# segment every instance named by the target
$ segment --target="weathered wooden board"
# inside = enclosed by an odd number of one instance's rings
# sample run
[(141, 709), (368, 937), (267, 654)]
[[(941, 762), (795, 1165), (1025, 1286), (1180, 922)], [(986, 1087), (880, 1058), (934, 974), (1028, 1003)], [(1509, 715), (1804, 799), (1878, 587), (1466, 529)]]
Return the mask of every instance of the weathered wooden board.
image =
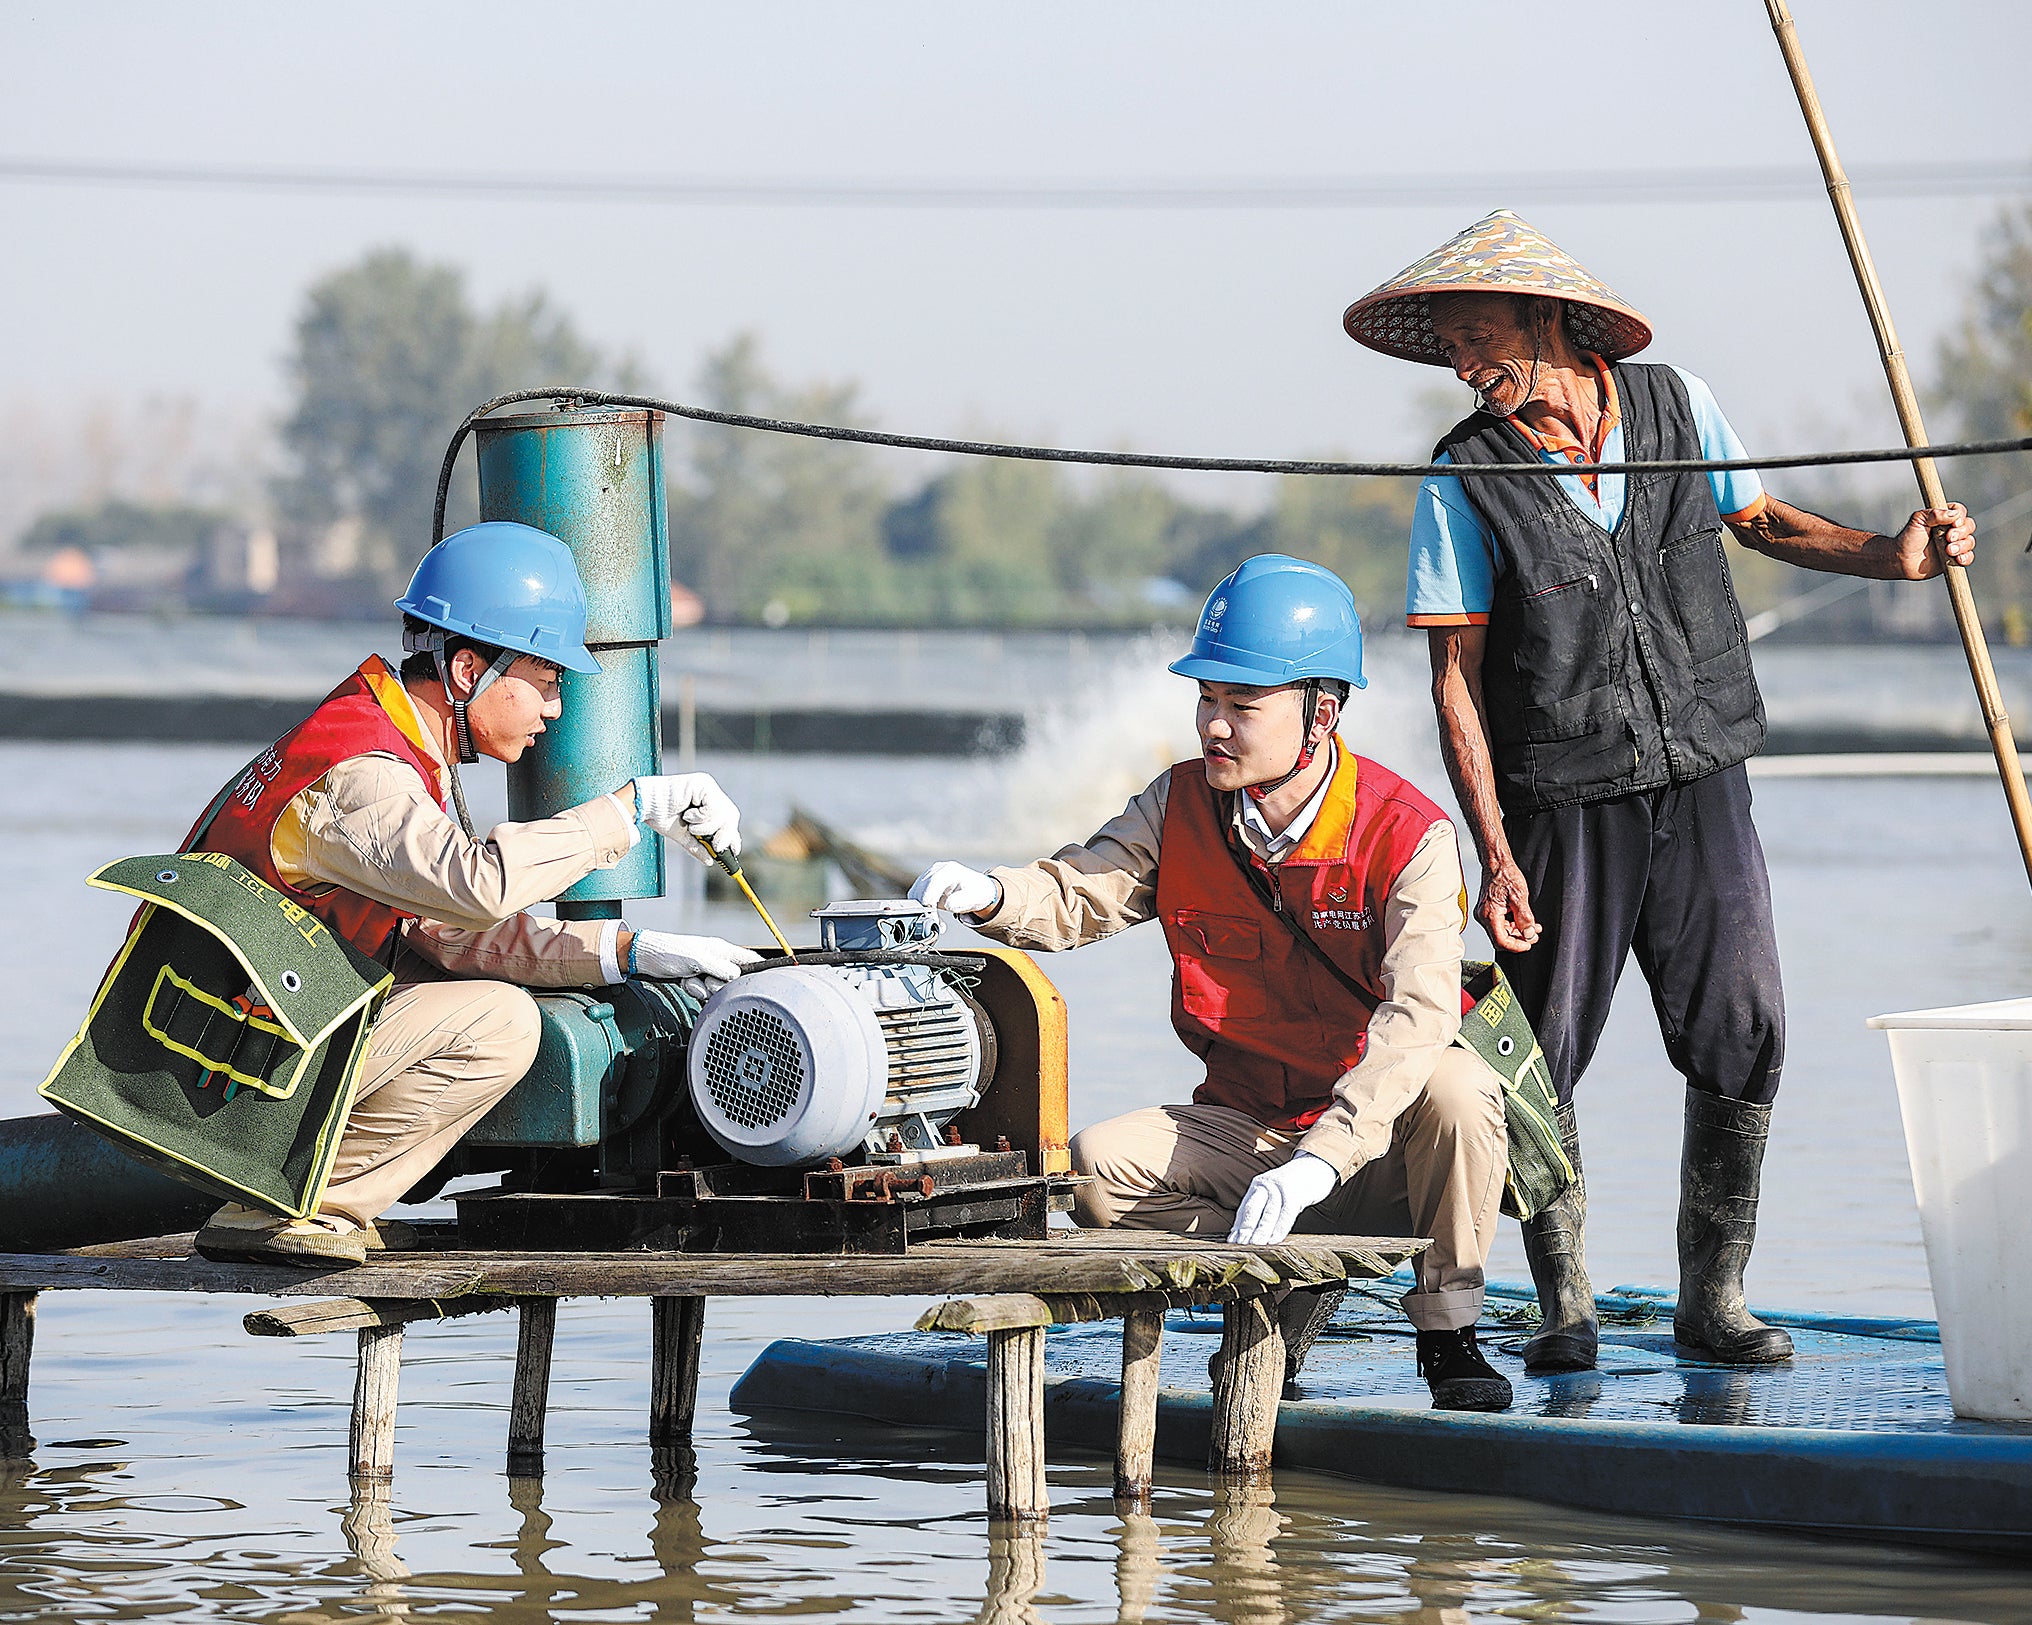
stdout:
[(468, 1295), (448, 1300), (406, 1298), (371, 1302), (353, 1298), (336, 1298), (253, 1311), (243, 1317), (243, 1326), (249, 1335), (261, 1337), (299, 1337), (502, 1311), (545, 1300), (488, 1295)]
[(1061, 1324), (1079, 1324), (1118, 1318), (1137, 1313), (1224, 1304), (1274, 1291), (1278, 1286), (1251, 1279), (1223, 1285), (1125, 1294), (1049, 1294), (1015, 1293), (946, 1301), (923, 1313), (915, 1325), (918, 1331), (942, 1331), (981, 1335), (996, 1331)]
[(87, 1256), (56, 1254), (0, 1254), (0, 1293), (74, 1289), (218, 1292), (293, 1297), (344, 1295), (354, 1299), (447, 1299), (468, 1296), (982, 1296), (1019, 1291), (1043, 1295), (1114, 1294), (1227, 1286), (1241, 1281), (1286, 1284), (1381, 1276), (1428, 1244), (1411, 1238), (1306, 1236), (1276, 1247), (1249, 1248), (1150, 1233), (1069, 1232), (1042, 1242), (961, 1241), (929, 1244), (900, 1256), (585, 1254), (423, 1252), (381, 1255), (365, 1267), (307, 1270), (179, 1256)]

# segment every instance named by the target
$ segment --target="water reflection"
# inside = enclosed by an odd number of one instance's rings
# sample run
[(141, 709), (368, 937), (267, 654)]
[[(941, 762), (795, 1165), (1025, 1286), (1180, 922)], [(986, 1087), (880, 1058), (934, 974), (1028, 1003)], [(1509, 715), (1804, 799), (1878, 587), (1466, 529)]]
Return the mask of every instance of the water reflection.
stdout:
[(989, 1535), (987, 1588), (982, 1608), (975, 1617), (976, 1625), (1042, 1625), (1043, 1618), (1033, 1601), (1045, 1578), (1045, 1534), (1033, 1527), (998, 1523)]
[(1752, 1414), (1758, 1394), (1757, 1373), (1753, 1370), (1688, 1365), (1682, 1371), (1683, 1393), (1674, 1408), (1680, 1422), (1740, 1427), (1757, 1419)]
[(1162, 1569), (1160, 1528), (1154, 1518), (1141, 1512), (1128, 1512), (1122, 1516), (1118, 1536), (1119, 1548), (1115, 1566), (1119, 1625), (1141, 1625), (1148, 1615)]
[(1217, 1485), (1207, 1527), (1212, 1560), (1209, 1581), (1216, 1595), (1226, 1603), (1217, 1616), (1238, 1625), (1284, 1625), (1286, 1614), (1280, 1571), (1272, 1546), (1286, 1524), (1277, 1511), (1274, 1490), (1263, 1484), (1231, 1485)]
[(371, 1619), (408, 1619), (412, 1610), (403, 1582), (412, 1578), (411, 1571), (397, 1554), (390, 1485), (355, 1481), (353, 1496), (341, 1520), (342, 1533), (367, 1582), (358, 1597)]
[(1546, 1417), (1564, 1419), (1582, 1419), (1588, 1417), (1605, 1390), (1602, 1374), (1597, 1370), (1557, 1374), (1543, 1381), (1544, 1398), (1538, 1407), (1539, 1414)]
[[(1053, 1463), (1054, 1518), (1046, 1531), (991, 1529), (979, 1507), (978, 1459), (962, 1484), (967, 1440), (912, 1433), (748, 1440), (660, 1458), (647, 1474), (636, 1446), (604, 1446), (546, 1479), (506, 1478), (462, 1468), (419, 1471), (355, 1497), (300, 1531), (274, 1481), (248, 1483), (243, 1504), (194, 1493), (221, 1464), (132, 1456), (0, 1473), (0, 1613), (17, 1620), (210, 1618), (229, 1588), (234, 1618), (290, 1625), (480, 1617), (509, 1624), (630, 1617), (689, 1622), (762, 1614), (993, 1625), (1112, 1618), (1125, 1625), (1207, 1620), (1246, 1625), (1385, 1618), (1421, 1625), (1496, 1625), (1516, 1619), (1616, 1618), (1619, 1622), (1889, 1620), (2017, 1621), (2025, 1617), (2023, 1571), (1893, 1549), (1676, 1527), (1486, 1499), (1381, 1491), (1288, 1471), (1271, 1487), (1221, 1488), (1188, 1471), (1160, 1471), (1150, 1512), (1117, 1513), (1106, 1462), (1089, 1458)], [(865, 1452), (876, 1441), (905, 1452), (885, 1461)]]

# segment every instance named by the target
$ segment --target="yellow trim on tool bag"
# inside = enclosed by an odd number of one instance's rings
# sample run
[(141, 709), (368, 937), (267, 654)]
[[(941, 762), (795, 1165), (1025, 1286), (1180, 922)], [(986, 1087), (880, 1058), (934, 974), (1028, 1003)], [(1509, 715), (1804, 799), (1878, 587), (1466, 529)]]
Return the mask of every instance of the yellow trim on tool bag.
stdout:
[[(310, 1052), (297, 1045), (286, 1028), (275, 1022), (264, 1021), (207, 992), (179, 975), (166, 963), (161, 966), (142, 1013), (142, 1027), (165, 1048), (200, 1063), (206, 1069), (278, 1099), (289, 1099), (300, 1081), (300, 1075)], [(165, 982), (222, 1014), (242, 1028), (270, 1033), (289, 1041), (301, 1056), (287, 1088), (278, 1089), (267, 1079), (235, 1069), (226, 1061), (215, 1059), (176, 1041), (164, 1027), (159, 1027), (151, 1020)]]
[[(102, 879), (100, 873), (87, 877), (87, 884), (133, 896), (153, 907), (165, 908), (203, 929), (229, 948), (262, 995), (262, 1002), (271, 1009), (290, 1037), (307, 1050), (313, 1050), (337, 1027), (356, 1013), (361, 1001), (355, 1000), (315, 1034), (305, 1035), (290, 1018), (285, 1007), (276, 1000), (259, 970), (240, 951), (238, 946), (203, 917), (184, 907), (143, 890)], [(380, 979), (369, 985), (369, 996), (384, 993), (393, 985), (393, 973), (384, 970)], [(107, 976), (108, 985), (127, 955), (124, 949)], [(130, 934), (130, 947), (140, 928), (139, 922)]]
[[(255, 1205), (290, 1218), (306, 1218), (317, 1212), (335, 1160), (335, 1142), (343, 1133), (352, 1103), (349, 1097), (345, 1111), (334, 1113), (316, 1142), (314, 1166), (320, 1171), (315, 1187), (307, 1192), (303, 1204), (293, 1209), (280, 1208), (272, 1197), (138, 1134), (69, 1102), (63, 1102), (63, 1112), (100, 1125), (119, 1139), (146, 1147), (169, 1162), (196, 1169), (215, 1185), (224, 1186), (250, 1198)], [(371, 1025), (364, 1023), (346, 1065), (352, 1071), (370, 1036)], [(83, 1038), (83, 1031), (67, 1047), (42, 1087), (46, 1087)]]

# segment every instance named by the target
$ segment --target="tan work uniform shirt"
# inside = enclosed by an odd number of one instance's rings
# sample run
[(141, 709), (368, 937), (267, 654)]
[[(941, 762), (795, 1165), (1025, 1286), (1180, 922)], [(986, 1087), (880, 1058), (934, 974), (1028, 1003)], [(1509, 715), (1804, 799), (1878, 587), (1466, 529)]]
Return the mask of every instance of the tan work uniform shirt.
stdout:
[[(270, 850), (278, 874), (292, 886), (312, 892), (337, 885), (420, 916), (404, 926), (403, 946), (452, 976), (491, 978), (529, 986), (606, 986), (624, 979), (615, 950), (621, 922), (549, 920), (521, 912), (624, 856), (641, 836), (634, 820), (614, 796), (604, 796), (539, 821), (497, 824), (483, 840), (469, 836), (434, 798), (415, 768), (391, 755), (369, 753), (344, 759), (292, 799), (274, 826)], [(432, 732), (419, 712), (414, 733), (442, 761)]]
[[(1463, 917), (1461, 861), (1452, 824), (1442, 821), (1428, 830), (1399, 877), (1382, 920), (1384, 999), (1371, 1018), (1364, 1056), (1337, 1083), (1329, 1109), (1303, 1134), (1298, 1147), (1331, 1163), (1345, 1177), (1387, 1151), (1395, 1120), (1423, 1091), (1434, 1064), (1459, 1031)], [(1168, 769), (1083, 845), (1068, 845), (1046, 860), (990, 872), (1003, 888), (1002, 902), (975, 928), (1009, 946), (1047, 950), (1074, 948), (1154, 917), (1157, 871), (1170, 775)], [(1298, 844), (1324, 800), (1318, 795), (1281, 836), (1272, 839), (1259, 820), (1237, 812), (1237, 829), (1250, 850), (1273, 864)]]

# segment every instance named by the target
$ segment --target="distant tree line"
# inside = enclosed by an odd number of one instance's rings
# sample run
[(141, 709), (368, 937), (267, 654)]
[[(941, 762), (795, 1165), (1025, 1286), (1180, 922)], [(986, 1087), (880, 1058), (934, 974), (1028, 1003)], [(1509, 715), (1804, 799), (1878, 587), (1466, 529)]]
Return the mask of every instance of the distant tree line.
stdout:
[[(1381, 483), (1296, 478), (1280, 483), (1270, 511), (1255, 517), (1190, 503), (1148, 478), (1114, 474), (1083, 482), (1048, 464), (964, 457), (914, 491), (893, 492), (866, 448), (718, 426), (671, 423), (669, 432), (679, 448), (670, 490), (673, 566), (717, 619), (796, 622), (1002, 625), (1051, 624), (1148, 624), (1154, 619), (1190, 619), (1210, 584), (1252, 551), (1300, 552), (1338, 569), (1372, 609), (1401, 602), (1410, 491)], [(696, 384), (698, 404), (735, 413), (848, 424), (860, 421), (851, 387), (787, 388), (767, 374), (753, 339), (743, 336), (709, 358)]]
[[(1275, 481), (1267, 508), (1249, 515), (1189, 501), (1146, 476), (1070, 474), (1053, 465), (957, 457), (924, 484), (899, 490), (880, 456), (863, 447), (673, 420), (666, 426), (673, 569), (715, 622), (1120, 626), (1189, 618), (1210, 584), (1249, 553), (1280, 550), (1320, 561), (1346, 577), (1368, 616), (1394, 620), (1401, 602), (1413, 487), (1408, 482), (1297, 477)], [(293, 401), (280, 433), (286, 468), (271, 490), (284, 561), (275, 608), (380, 614), (427, 544), (438, 460), (455, 425), (479, 401), (513, 389), (565, 382), (643, 392), (648, 383), (630, 358), (603, 353), (539, 292), (478, 310), (458, 270), (383, 248), (308, 289), (288, 363)], [(1936, 438), (2032, 433), (2032, 205), (2004, 210), (1986, 238), (1964, 320), (1940, 347), (1931, 402)], [(865, 421), (852, 384), (790, 384), (771, 375), (752, 336), (740, 336), (708, 356), (687, 397), (723, 411), (847, 424)], [(43, 517), (21, 540), (30, 550), (192, 545), (223, 518), (215, 512), (120, 503)], [(2017, 642), (2025, 638), (2032, 584), (2009, 537), (2025, 528), (2015, 518), (1978, 553), (1978, 600)], [(1949, 483), (1978, 512), (2032, 489), (2032, 457), (1960, 462)], [(1788, 477), (1786, 487), (1851, 519), (1887, 525), (1910, 500)], [(1738, 552), (1738, 584), (1751, 610), (1802, 589), (1795, 573)], [(470, 479), (455, 483), (452, 525), (472, 519)]]

